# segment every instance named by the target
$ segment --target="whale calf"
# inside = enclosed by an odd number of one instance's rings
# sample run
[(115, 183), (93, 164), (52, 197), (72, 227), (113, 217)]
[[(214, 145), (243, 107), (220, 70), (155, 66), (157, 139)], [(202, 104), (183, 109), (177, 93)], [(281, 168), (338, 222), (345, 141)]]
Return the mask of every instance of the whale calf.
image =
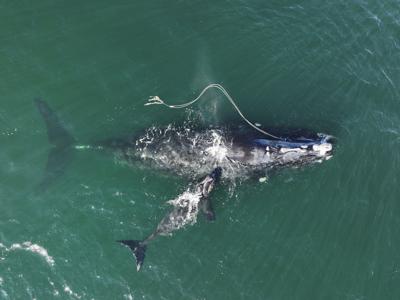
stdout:
[(87, 145), (79, 145), (69, 132), (65, 129), (57, 116), (45, 101), (37, 99), (35, 103), (45, 122), (49, 140), (52, 145), (45, 172), (45, 176), (39, 187), (44, 188), (63, 173), (71, 154), (74, 150), (87, 148), (107, 150), (113, 152), (117, 159), (135, 167), (139, 165), (154, 169), (169, 171), (189, 179), (190, 187), (176, 199), (169, 201), (174, 207), (161, 221), (154, 232), (142, 240), (119, 240), (120, 243), (129, 247), (135, 256), (138, 272), (143, 264), (146, 249), (149, 242), (159, 235), (168, 235), (174, 231), (195, 222), (199, 209), (204, 212), (208, 220), (216, 219), (209, 196), (217, 181), (225, 182), (238, 179), (245, 179), (257, 176), (264, 176), (272, 170), (287, 167), (297, 167), (322, 162), (331, 158), (333, 154), (332, 136), (325, 134), (317, 134), (299, 131), (277, 139), (267, 138), (259, 133), (240, 126), (227, 126), (203, 128), (197, 128), (189, 126), (181, 126), (153, 127), (146, 129), (143, 133), (124, 138), (113, 138)]
[(174, 231), (180, 229), (186, 225), (195, 223), (199, 210), (201, 209), (208, 220), (212, 220), (216, 217), (212, 208), (209, 196), (215, 185), (219, 180), (221, 175), (222, 169), (217, 167), (194, 187), (189, 189), (175, 199), (167, 202), (173, 206), (173, 209), (161, 220), (154, 232), (149, 235), (145, 240), (119, 240), (120, 243), (129, 247), (132, 251), (136, 259), (137, 267), (137, 271), (139, 271), (143, 263), (148, 243), (158, 236), (170, 235)]

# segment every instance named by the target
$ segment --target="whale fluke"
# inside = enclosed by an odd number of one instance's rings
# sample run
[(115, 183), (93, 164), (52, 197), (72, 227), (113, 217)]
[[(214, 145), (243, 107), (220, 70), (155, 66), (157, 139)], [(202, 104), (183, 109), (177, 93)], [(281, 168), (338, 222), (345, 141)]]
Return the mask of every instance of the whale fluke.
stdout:
[(139, 271), (143, 263), (145, 256), (145, 252), (147, 248), (146, 243), (145, 245), (142, 241), (134, 240), (120, 240), (116, 242), (118, 242), (124, 245), (129, 247), (132, 251), (136, 259), (137, 271)]
[(72, 154), (71, 147), (69, 147), (75, 143), (75, 140), (64, 127), (56, 114), (49, 106), (46, 102), (40, 99), (35, 99), (34, 102), (45, 122), (49, 141), (53, 146), (49, 154), (44, 177), (38, 188), (42, 191), (45, 190), (49, 184), (51, 182), (60, 175), (64, 173)]
[(63, 148), (72, 145), (75, 141), (75, 140), (64, 127), (62, 123), (59, 119), (55, 112), (50, 108), (46, 102), (40, 99), (35, 99), (34, 101), (36, 105), (46, 124), (47, 131), (49, 142), (56, 147), (61, 147)]

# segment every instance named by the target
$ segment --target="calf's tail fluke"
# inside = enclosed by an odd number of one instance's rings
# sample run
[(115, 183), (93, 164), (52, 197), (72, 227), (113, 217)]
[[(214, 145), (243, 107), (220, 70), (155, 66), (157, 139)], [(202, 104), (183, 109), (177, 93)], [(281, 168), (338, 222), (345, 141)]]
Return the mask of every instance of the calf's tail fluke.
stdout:
[(75, 140), (64, 127), (57, 115), (49, 106), (46, 102), (40, 99), (35, 99), (34, 102), (44, 121), (46, 126), (49, 143), (53, 145), (53, 147), (49, 153), (44, 177), (39, 187), (41, 191), (45, 190), (52, 181), (64, 172), (72, 155), (71, 147), (75, 142)]
[(135, 240), (120, 240), (116, 242), (118, 242), (124, 245), (129, 247), (132, 251), (135, 257), (136, 261), (137, 271), (139, 271), (144, 261), (145, 256), (145, 252), (147, 248), (147, 246), (143, 241)]

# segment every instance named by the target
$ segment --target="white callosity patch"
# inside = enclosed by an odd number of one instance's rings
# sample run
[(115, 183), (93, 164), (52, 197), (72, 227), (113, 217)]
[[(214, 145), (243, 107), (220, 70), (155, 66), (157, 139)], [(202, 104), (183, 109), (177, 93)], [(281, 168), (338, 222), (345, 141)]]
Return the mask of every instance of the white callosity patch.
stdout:
[(319, 144), (313, 145), (313, 151), (317, 152), (319, 156), (326, 156), (327, 153), (331, 151), (332, 151), (332, 144), (330, 143), (323, 143)]
[(284, 154), (290, 152), (296, 152), (300, 154), (301, 153), (306, 153), (307, 151), (301, 147), (299, 148), (298, 148), (294, 150), (291, 148), (282, 148), (278, 151), (280, 151), (280, 153)]
[(261, 177), (260, 179), (259, 177), (259, 182), (262, 183), (266, 182), (267, 181), (267, 177)]
[(9, 247), (8, 248), (4, 245), (0, 243), (0, 248), (4, 249), (6, 251), (4, 252), (9, 252), (17, 250), (23, 250), (31, 252), (39, 255), (45, 259), (47, 263), (51, 266), (54, 266), (55, 262), (53, 258), (49, 255), (47, 250), (43, 247), (39, 245), (35, 244), (31, 244), (33, 243), (29, 241), (21, 243), (15, 243), (13, 244)]

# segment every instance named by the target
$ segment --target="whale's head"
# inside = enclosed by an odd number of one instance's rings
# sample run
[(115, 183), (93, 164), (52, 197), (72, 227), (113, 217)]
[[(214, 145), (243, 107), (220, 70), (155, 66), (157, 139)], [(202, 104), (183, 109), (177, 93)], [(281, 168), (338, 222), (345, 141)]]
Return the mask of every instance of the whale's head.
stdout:
[(263, 164), (269, 167), (275, 165), (283, 166), (286, 165), (291, 165), (295, 166), (315, 162), (321, 162), (330, 159), (333, 154), (333, 137), (325, 134), (317, 134), (313, 137), (303, 137), (282, 139), (278, 140), (256, 139), (252, 142), (255, 147), (252, 152), (251, 161), (252, 165)]
[(333, 153), (333, 149), (334, 137), (329, 135), (321, 134), (317, 134), (320, 138), (319, 142), (317, 142), (313, 144), (310, 150), (316, 155), (323, 158), (328, 159), (332, 157)]

